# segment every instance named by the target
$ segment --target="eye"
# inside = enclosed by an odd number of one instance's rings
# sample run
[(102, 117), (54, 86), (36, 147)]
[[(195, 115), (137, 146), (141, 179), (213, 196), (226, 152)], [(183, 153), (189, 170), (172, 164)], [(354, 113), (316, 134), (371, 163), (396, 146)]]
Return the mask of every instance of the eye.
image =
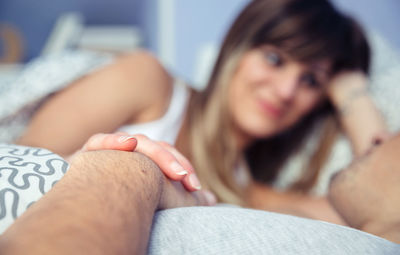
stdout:
[(278, 67), (283, 65), (283, 58), (276, 52), (272, 51), (268, 51), (264, 53), (264, 56), (267, 61), (270, 65), (276, 66)]
[(306, 85), (311, 88), (318, 89), (320, 88), (320, 84), (318, 80), (317, 79), (314, 74), (310, 73), (305, 73), (301, 78), (301, 83)]

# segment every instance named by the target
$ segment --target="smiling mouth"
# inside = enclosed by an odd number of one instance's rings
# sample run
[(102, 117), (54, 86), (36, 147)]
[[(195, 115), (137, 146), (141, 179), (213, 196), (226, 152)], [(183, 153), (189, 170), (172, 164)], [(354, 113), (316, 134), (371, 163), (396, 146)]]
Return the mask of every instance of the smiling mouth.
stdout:
[(261, 108), (263, 111), (264, 112), (276, 119), (280, 118), (282, 115), (283, 111), (279, 108), (273, 105), (272, 104), (262, 100), (259, 100), (259, 104)]

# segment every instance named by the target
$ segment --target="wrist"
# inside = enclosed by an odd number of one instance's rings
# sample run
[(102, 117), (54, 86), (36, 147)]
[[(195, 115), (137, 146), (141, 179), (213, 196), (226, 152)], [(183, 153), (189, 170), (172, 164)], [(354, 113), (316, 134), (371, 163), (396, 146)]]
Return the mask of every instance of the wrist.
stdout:
[(361, 72), (353, 72), (351, 73), (346, 73), (340, 74), (333, 78), (333, 79), (329, 85), (327, 91), (328, 96), (335, 107), (340, 108), (357, 98), (369, 95), (368, 94), (367, 89), (367, 78), (365, 74)]

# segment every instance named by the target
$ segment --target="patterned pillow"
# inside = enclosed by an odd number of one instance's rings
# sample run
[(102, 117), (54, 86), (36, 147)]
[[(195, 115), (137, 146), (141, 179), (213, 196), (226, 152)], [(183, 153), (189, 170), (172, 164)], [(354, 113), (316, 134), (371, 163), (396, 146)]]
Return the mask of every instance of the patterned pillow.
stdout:
[(5, 144), (0, 143), (0, 234), (4, 232), (7, 227), (30, 206), (52, 188), (55, 183), (62, 178), (68, 168), (68, 163), (59, 156), (49, 151), (44, 149)]

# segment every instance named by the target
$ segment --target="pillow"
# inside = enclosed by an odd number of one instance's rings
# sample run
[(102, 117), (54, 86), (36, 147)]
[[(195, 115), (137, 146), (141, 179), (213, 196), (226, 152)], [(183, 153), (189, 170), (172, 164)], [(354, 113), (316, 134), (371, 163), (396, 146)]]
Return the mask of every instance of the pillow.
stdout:
[(191, 207), (170, 209), (157, 212), (154, 219), (148, 249), (148, 254), (271, 254), (327, 254), (331, 255), (360, 254), (372, 254), (376, 255), (391, 254), (398, 254), (400, 245), (388, 241), (379, 237), (354, 229), (325, 222), (269, 212), (239, 208), (219, 207)]
[(49, 151), (44, 149), (5, 144), (0, 143), (0, 234), (4, 232), (6, 228), (30, 206), (52, 188), (55, 183), (62, 178), (68, 168), (68, 163), (59, 156)]

